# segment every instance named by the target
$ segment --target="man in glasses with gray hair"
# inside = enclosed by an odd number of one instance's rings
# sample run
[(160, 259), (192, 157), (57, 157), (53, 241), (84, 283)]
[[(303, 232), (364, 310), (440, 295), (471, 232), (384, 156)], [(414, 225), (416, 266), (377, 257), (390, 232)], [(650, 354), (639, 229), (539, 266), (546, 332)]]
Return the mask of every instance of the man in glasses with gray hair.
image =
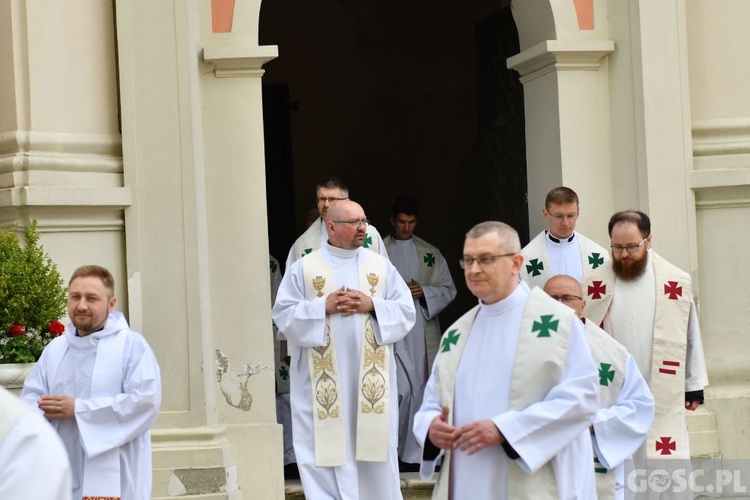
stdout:
[(596, 269), (609, 259), (607, 250), (585, 236), (575, 231), (577, 221), (580, 213), (578, 196), (571, 188), (560, 186), (548, 192), (542, 214), (550, 227), (537, 235), (522, 251), (524, 258), (524, 265), (520, 272), (520, 277), (531, 287), (537, 286), (542, 287), (550, 277), (560, 274), (570, 275), (579, 281), (586, 272)]
[(647, 438), (636, 458), (663, 459), (689, 459), (690, 455), (684, 409), (695, 410), (703, 400), (703, 389), (708, 383), (698, 320), (692, 296), (690, 275), (667, 261), (651, 249), (651, 221), (644, 212), (631, 210), (614, 213), (608, 224), (613, 260), (583, 277), (583, 289), (587, 302), (583, 315), (602, 327), (628, 349), (651, 388), (655, 401), (655, 420)]
[(461, 263), (468, 288), (480, 303), (447, 329), (426, 387), (423, 403), (415, 418), (414, 433), (422, 445), (421, 477), (427, 480), (434, 472), (437, 459), (445, 455), (434, 499), (480, 498), (485, 500), (522, 499), (596, 498), (589, 428), (597, 408), (598, 377), (582, 325), (571, 309), (553, 300), (539, 288), (531, 289), (517, 277), (523, 263), (517, 231), (502, 222), (488, 221), (475, 226), (466, 235)]

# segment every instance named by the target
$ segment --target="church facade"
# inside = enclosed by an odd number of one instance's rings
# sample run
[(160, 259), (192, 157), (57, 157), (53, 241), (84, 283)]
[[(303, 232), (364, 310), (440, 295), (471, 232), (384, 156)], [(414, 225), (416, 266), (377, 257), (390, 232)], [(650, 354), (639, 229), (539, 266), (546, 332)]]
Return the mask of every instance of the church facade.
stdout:
[[(204, 494), (211, 498), (283, 498), (282, 433), (275, 416), (262, 99), (264, 65), (283, 54), (284, 46), (260, 45), (261, 0), (67, 0), (63, 2), (14, 0), (0, 3), (0, 149), (0, 226), (24, 228), (36, 218), (45, 248), (66, 277), (84, 262), (110, 267), (116, 277), (119, 302), (134, 329), (143, 332), (159, 358), (164, 388), (162, 411), (154, 431), (154, 499)], [(614, 211), (633, 207), (651, 214), (654, 246), (659, 253), (692, 274), (710, 377), (705, 406), (689, 418), (693, 454), (747, 459), (750, 437), (735, 424), (750, 412), (750, 366), (744, 357), (744, 327), (750, 320), (744, 283), (750, 280), (742, 228), (750, 213), (750, 64), (744, 53), (750, 37), (742, 22), (750, 17), (750, 5), (742, 0), (630, 0), (520, 0), (511, 3), (521, 51), (506, 61), (520, 76), (524, 92), (530, 234), (536, 234), (544, 224), (540, 211), (546, 191), (558, 185), (575, 186), (586, 214), (578, 229), (600, 242), (607, 242), (606, 222)]]

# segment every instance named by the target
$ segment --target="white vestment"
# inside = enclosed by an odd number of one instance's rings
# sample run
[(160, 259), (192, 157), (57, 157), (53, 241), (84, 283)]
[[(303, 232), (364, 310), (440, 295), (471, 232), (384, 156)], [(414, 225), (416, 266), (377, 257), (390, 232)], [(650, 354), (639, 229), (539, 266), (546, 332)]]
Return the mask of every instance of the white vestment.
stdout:
[[(424, 390), (431, 367), (430, 361), (434, 359), (441, 335), (438, 317), (439, 313), (455, 298), (456, 289), (445, 260), (437, 249), (422, 243), (418, 245), (415, 238), (404, 240), (398, 240), (387, 237), (385, 241), (391, 262), (405, 281), (415, 280), (420, 283), (424, 296), (420, 299), (414, 299), (414, 305), (417, 312), (415, 325), (406, 337), (397, 343), (395, 347), (398, 372), (399, 412), (399, 458), (405, 463), (419, 463), (421, 459), (421, 448), (412, 431), (414, 416), (421, 406)], [(427, 338), (426, 326), (429, 325), (435, 337), (430, 343)], [(421, 245), (432, 250), (423, 255), (418, 251)], [(434, 273), (422, 272), (422, 276), (429, 276), (426, 280), (420, 276), (421, 267), (428, 271), (434, 269)]]
[[(296, 462), (293, 446), (292, 428), (289, 389), (289, 367), (286, 361), (287, 353), (286, 341), (278, 339), (278, 331), (275, 324), (271, 324), (274, 338), (274, 352), (277, 423), (282, 424), (283, 434), (284, 460), (285, 466)], [(271, 297), (271, 306), (275, 303), (276, 296), (282, 277), (279, 261), (269, 254)]]
[[(320, 248), (325, 245), (328, 239), (327, 231), (322, 218), (318, 217), (296, 241), (291, 248), (285, 263), (285, 270), (288, 270), (292, 264), (304, 256)], [(362, 247), (374, 251), (387, 259), (388, 255), (381, 237), (375, 226), (369, 224), (366, 229), (365, 241)], [(319, 239), (314, 236), (317, 234), (321, 235)]]
[(580, 281), (584, 274), (592, 270), (596, 269), (610, 259), (607, 250), (582, 234), (574, 232), (568, 239), (560, 239), (553, 237), (549, 231), (545, 230), (540, 233), (525, 246), (521, 252), (525, 258), (520, 274), (521, 279), (527, 283), (530, 288), (537, 286), (543, 288), (547, 280), (552, 277), (561, 274), (570, 276)]
[[(595, 497), (590, 434), (588, 429), (597, 408), (597, 370), (593, 362), (582, 324), (577, 320), (572, 323), (562, 380), (540, 401), (521, 410), (510, 410), (510, 393), (514, 361), (524, 309), (530, 291), (524, 283), (520, 283), (511, 295), (495, 304), (482, 304), (473, 324), (456, 374), (452, 424), (458, 427), (483, 419), (491, 419), (520, 457), (512, 461), (501, 446), (486, 448), (471, 456), (459, 449), (452, 452), (451, 499), (508, 499), (508, 471), (510, 467), (520, 467), (525, 473), (532, 474), (552, 459), (561, 498), (588, 500)], [(415, 418), (414, 433), (424, 446), (432, 420), (441, 413), (439, 389), (435, 374), (436, 362), (426, 388), (423, 403)], [(429, 460), (423, 455), (421, 474), (423, 479), (431, 478), (438, 458), (444, 454), (442, 450), (435, 459)], [(528, 366), (528, 370), (544, 369), (544, 360), (537, 366)]]
[[(391, 389), (389, 403), (389, 449), (387, 462), (356, 461), (356, 426), (362, 327), (362, 314), (354, 314), (347, 316), (338, 313), (331, 316), (340, 386), (340, 398), (343, 410), (346, 441), (346, 464), (338, 467), (315, 467), (312, 392), (307, 348), (323, 346), (326, 341), (326, 329), (325, 296), (310, 300), (306, 298), (302, 259), (288, 268), (282, 281), (273, 310), (273, 318), (282, 336), (287, 340), (291, 358), (291, 397), (294, 449), (306, 498), (319, 499), (388, 500), (401, 498), (400, 483), (396, 451), (398, 415), (397, 391)], [(382, 298), (373, 297), (376, 341), (381, 345), (392, 344), (403, 338), (413, 326), (415, 314), (410, 291), (393, 266), (385, 258), (386, 286)], [(358, 257), (368, 249), (345, 250), (325, 244), (321, 249), (322, 257), (334, 270), (336, 291), (343, 286), (352, 289), (359, 288)], [(390, 373), (396, 373), (395, 361), (392, 350), (388, 360)]]
[[(56, 428), (67, 450), (73, 474), (73, 499), (81, 499), (86, 489), (84, 464), (88, 461), (95, 464), (98, 458), (114, 454), (119, 456), (119, 474), (122, 500), (140, 500), (151, 497), (152, 471), (150, 430), (158, 415), (161, 399), (160, 371), (152, 350), (141, 335), (131, 330), (121, 312), (111, 312), (103, 330), (78, 338), (74, 325), (69, 324), (63, 336), (52, 341), (45, 349), (37, 364), (25, 381), (22, 396), (27, 403), (36, 408), (41, 395), (64, 395), (75, 398), (75, 419), (57, 419), (50, 421)], [(122, 380), (120, 391), (91, 398), (92, 388), (103, 378), (118, 379)], [(124, 335), (120, 360), (119, 355), (108, 350), (106, 363), (96, 363), (106, 345), (119, 335)], [(108, 367), (122, 364), (122, 373), (108, 373)]]
[[(608, 332), (629, 351), (647, 382), (651, 385), (654, 368), (652, 364), (656, 307), (656, 294), (669, 292), (657, 288), (653, 252), (650, 248), (647, 255), (648, 261), (644, 275), (632, 281), (624, 281), (618, 278), (614, 279), (614, 290), (605, 292), (611, 296), (611, 302), (603, 317), (602, 326)], [(691, 296), (686, 298), (690, 303), (686, 334), (687, 346), (684, 358), (676, 360), (684, 365), (685, 377), (684, 392), (700, 391), (708, 384), (708, 380), (698, 320), (694, 303)], [(587, 295), (587, 304), (583, 314), (588, 315), (589, 308), (596, 306), (597, 293), (604, 293), (605, 288), (597, 289), (601, 284), (596, 279), (607, 269), (601, 269), (584, 277), (584, 291)], [(652, 447), (647, 447), (648, 441), (639, 450), (633, 458), (644, 458), (647, 452), (653, 453)], [(654, 425), (660, 422), (658, 408), (663, 404), (658, 393), (653, 392), (657, 409)], [(684, 453), (689, 456), (686, 428), (682, 428), (673, 430), (685, 434)]]
[(71, 489), (71, 473), (67, 455), (60, 438), (45, 419), (14, 395), (0, 385), (0, 499), (9, 500), (17, 499), (30, 500), (69, 500)]
[[(608, 491), (608, 498), (624, 499), (624, 478), (625, 460), (629, 459), (643, 443), (653, 421), (654, 413), (654, 399), (632, 356), (608, 334), (591, 321), (587, 321), (585, 327), (592, 350), (592, 354), (599, 371), (600, 391), (609, 391), (613, 386), (619, 389), (612, 404), (604, 394), (600, 395), (600, 407), (593, 422), (595, 432), (592, 439), (596, 455), (601, 465), (595, 465), (598, 482), (601, 474), (615, 474), (616, 491)], [(617, 373), (613, 366), (624, 366), (623, 373)], [(616, 360), (609, 358), (613, 354), (622, 359)]]

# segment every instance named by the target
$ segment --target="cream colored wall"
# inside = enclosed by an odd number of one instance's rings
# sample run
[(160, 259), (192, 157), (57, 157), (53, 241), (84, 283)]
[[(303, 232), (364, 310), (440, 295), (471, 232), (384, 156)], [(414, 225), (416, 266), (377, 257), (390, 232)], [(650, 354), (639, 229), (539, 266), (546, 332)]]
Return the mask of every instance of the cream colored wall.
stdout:
[[(276, 50), (257, 47), (258, 2), (236, 0), (232, 33), (214, 34), (211, 30), (211, 2), (180, 0), (157, 2), (149, 0), (117, 1), (117, 14), (126, 181), (134, 187), (134, 202), (126, 213), (130, 294), (144, 329), (161, 333), (153, 343), (162, 367), (164, 391), (163, 410), (154, 433), (155, 498), (191, 494), (190, 483), (197, 484), (204, 473), (225, 481), (211, 485), (215, 491), (225, 491), (228, 498), (280, 498), (283, 494), (281, 430), (275, 418), (267, 233), (265, 213), (265, 191), (260, 81), (262, 64), (274, 56)], [(230, 363), (226, 370), (217, 361), (217, 351)]]
[(750, 320), (746, 284), (750, 279), (750, 267), (745, 256), (746, 240), (744, 229), (750, 216), (750, 81), (750, 65), (746, 53), (750, 38), (745, 22), (750, 14), (750, 3), (740, 0), (719, 0), (711, 2), (686, 0), (690, 94), (692, 121), (694, 169), (689, 178), (695, 193), (697, 213), (697, 239), (699, 243), (701, 296), (701, 323), (711, 380), (709, 405), (716, 409), (722, 455), (727, 458), (748, 458), (750, 454), (750, 437), (737, 431), (738, 422), (745, 422), (750, 403), (750, 366), (747, 361), (746, 346), (750, 337), (745, 326)]
[[(580, 197), (581, 215), (576, 229), (604, 245), (608, 242), (606, 223), (613, 210), (609, 104), (609, 75), (607, 55), (614, 50), (604, 22), (607, 18), (606, 3), (598, 2), (595, 11), (596, 30), (578, 31), (575, 14), (569, 2), (546, 2), (546, 8), (538, 2), (513, 2), (513, 15), (519, 30), (522, 52), (508, 59), (508, 67), (519, 72), (524, 89), (530, 234), (535, 234), (548, 226), (541, 213), (547, 192), (556, 186), (565, 185), (575, 190)], [(554, 15), (554, 31), (550, 31), (550, 18), (539, 14), (547, 9)]]
[(20, 0), (0, 2), (0, 126), (0, 226), (7, 227), (16, 224), (23, 229), (33, 218), (38, 220), (42, 243), (66, 280), (78, 265), (93, 263), (107, 266), (115, 275), (119, 309), (128, 310), (123, 210), (131, 201), (130, 191), (123, 186), (123, 172), (117, 116), (117, 93), (112, 4), (93, 0), (72, 0), (64, 4), (39, 0)]

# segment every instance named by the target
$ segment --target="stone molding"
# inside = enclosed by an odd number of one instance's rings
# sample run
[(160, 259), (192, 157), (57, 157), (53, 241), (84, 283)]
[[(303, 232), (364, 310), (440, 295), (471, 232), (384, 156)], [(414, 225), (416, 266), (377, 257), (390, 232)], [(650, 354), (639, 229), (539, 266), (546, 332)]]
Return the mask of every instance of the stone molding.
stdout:
[(213, 41), (206, 44), (202, 51), (202, 60), (214, 68), (214, 73), (217, 78), (228, 77), (244, 77), (248, 76), (261, 77), (265, 71), (261, 68), (264, 64), (278, 57), (278, 46), (257, 46), (257, 44), (247, 43)]
[(601, 58), (614, 51), (614, 42), (609, 40), (547, 40), (507, 59), (507, 67), (516, 71), (521, 75), (520, 82), (525, 83), (555, 71), (598, 71), (601, 67)]

